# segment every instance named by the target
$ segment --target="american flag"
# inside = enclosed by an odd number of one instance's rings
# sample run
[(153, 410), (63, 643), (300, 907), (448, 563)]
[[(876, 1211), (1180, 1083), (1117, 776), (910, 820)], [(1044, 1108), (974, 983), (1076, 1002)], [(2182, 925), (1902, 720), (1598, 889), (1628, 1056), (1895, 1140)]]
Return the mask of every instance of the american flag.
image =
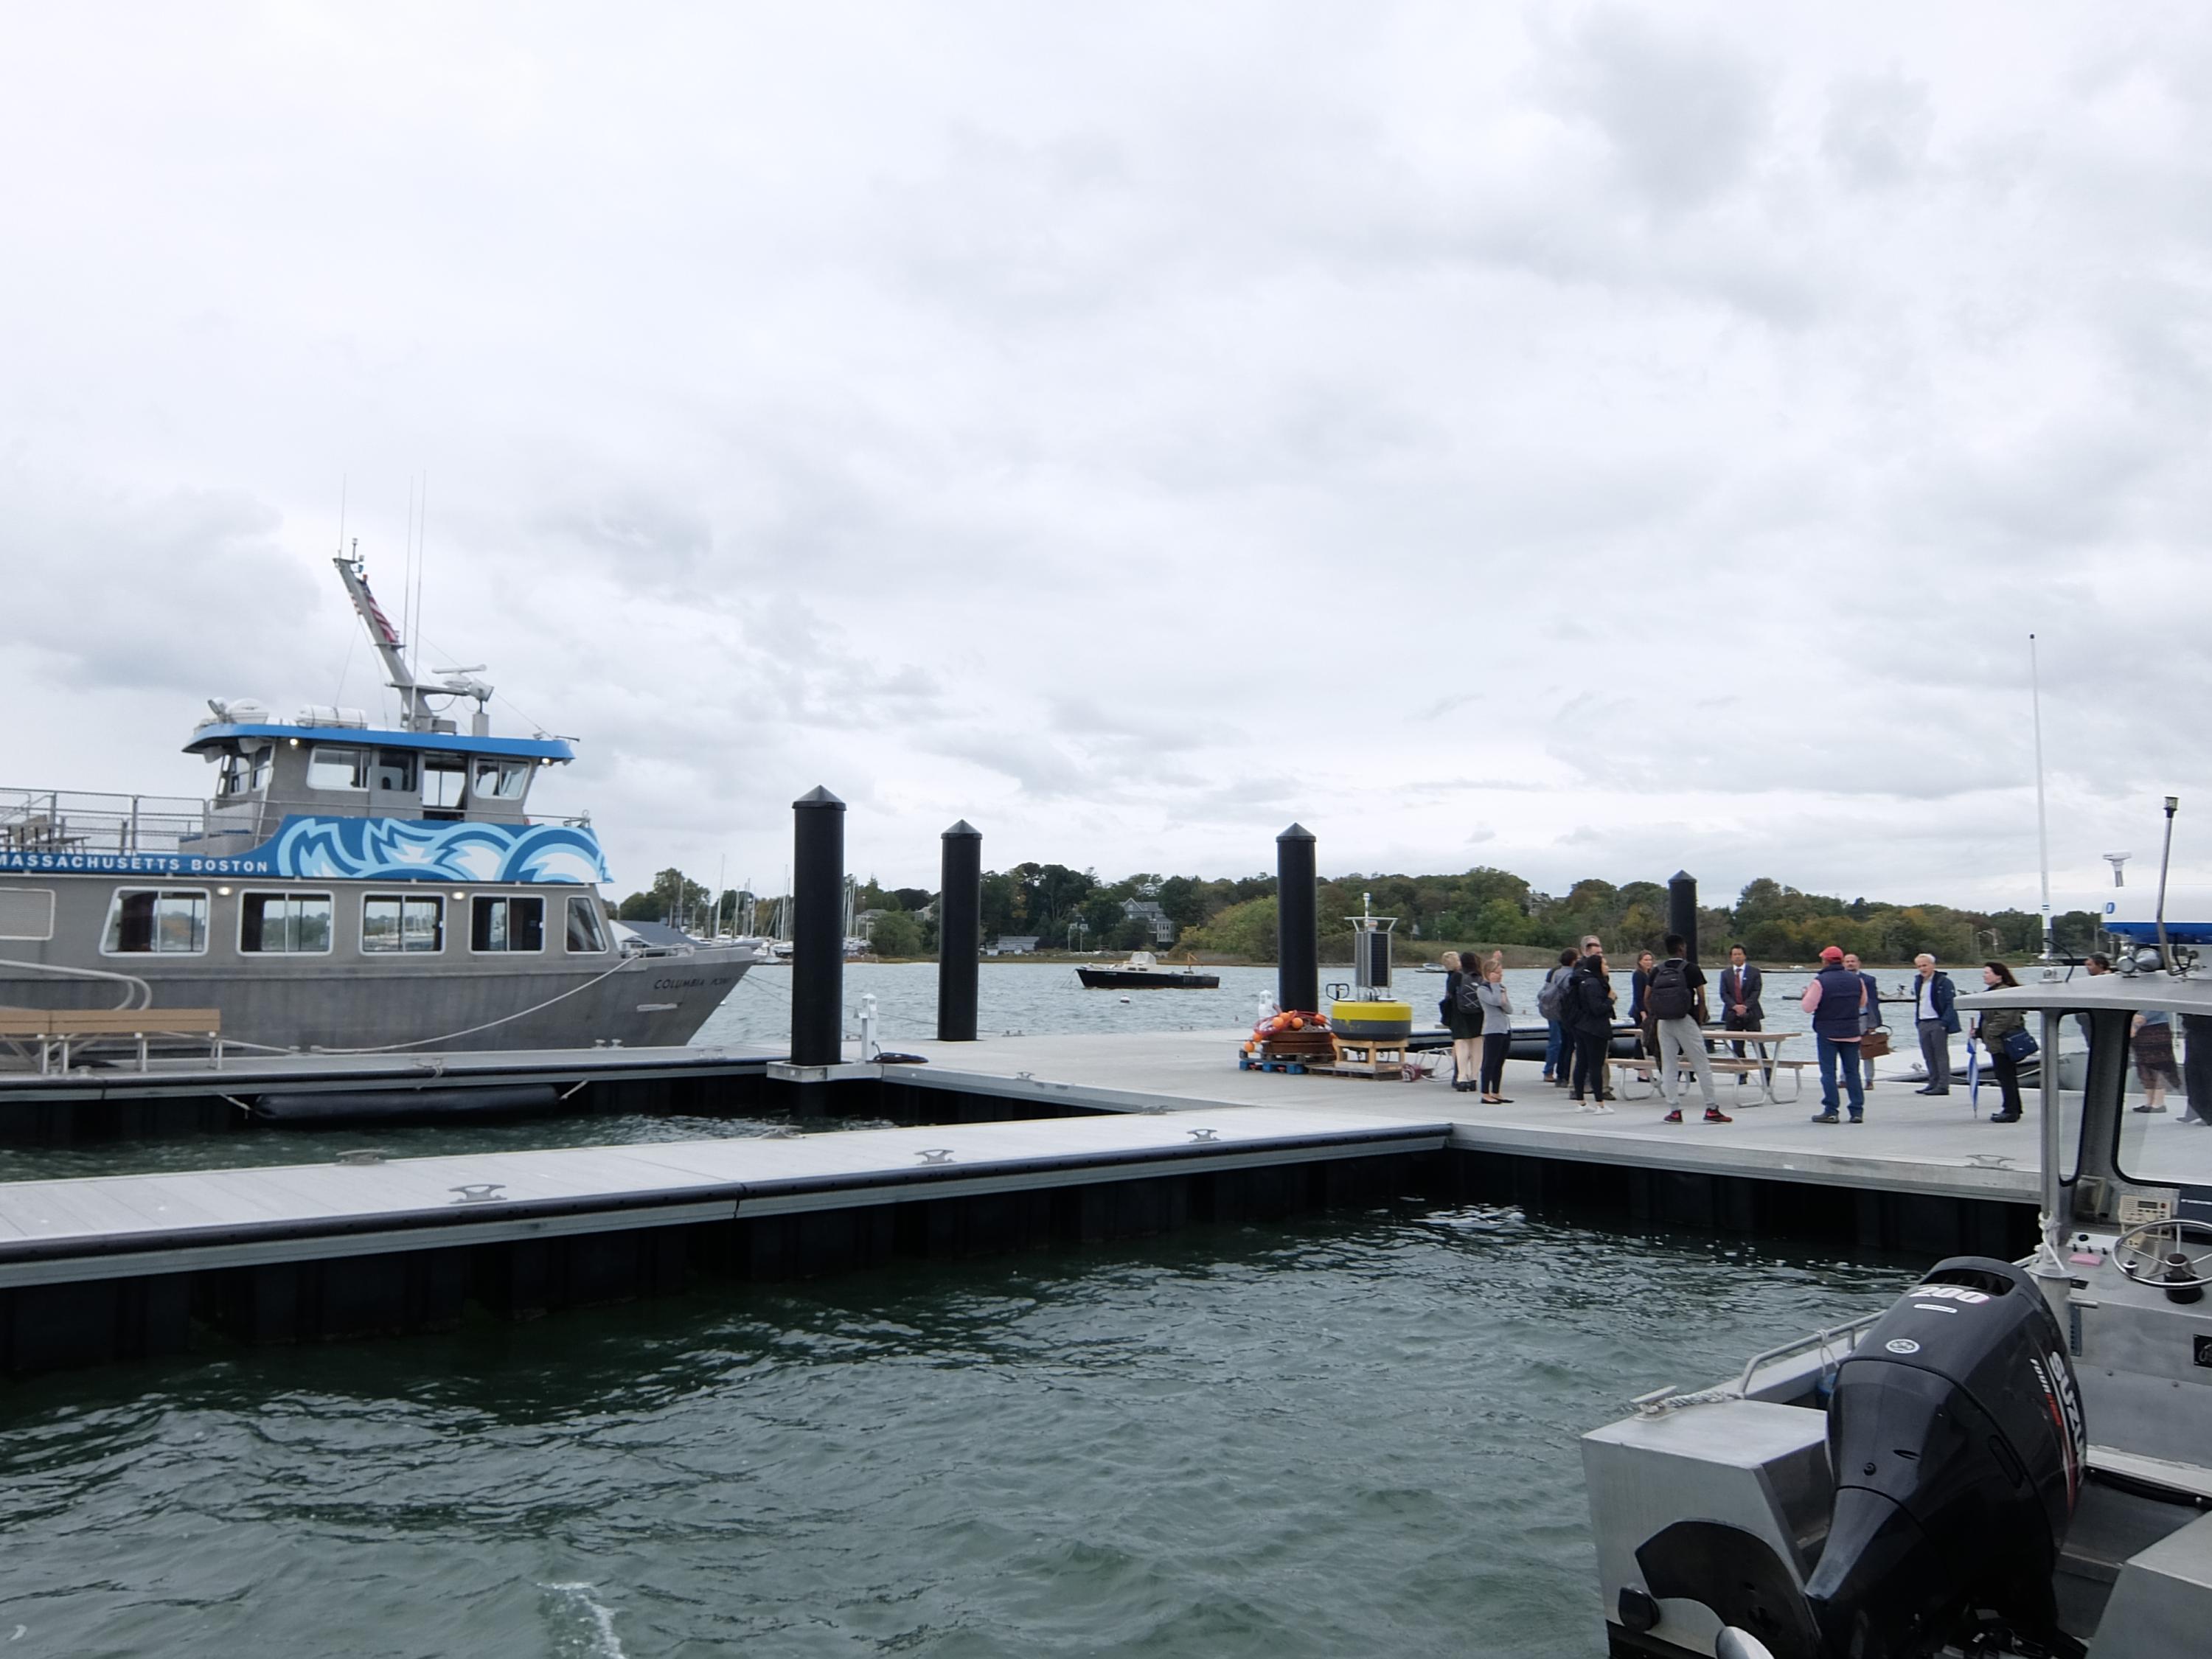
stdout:
[(362, 591), (369, 616), (383, 641), (398, 648), (402, 643), (396, 631), (376, 601), (364, 577), (362, 580)]

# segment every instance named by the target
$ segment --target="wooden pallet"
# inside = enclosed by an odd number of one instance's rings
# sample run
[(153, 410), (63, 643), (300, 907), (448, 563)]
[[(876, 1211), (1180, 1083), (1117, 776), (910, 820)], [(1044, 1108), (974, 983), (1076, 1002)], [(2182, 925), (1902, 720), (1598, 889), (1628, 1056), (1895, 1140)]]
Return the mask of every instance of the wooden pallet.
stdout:
[(1337, 1075), (1403, 1079), (1405, 1073), (1407, 1053), (1405, 1039), (1360, 1039), (1332, 1036), (1333, 1063), (1322, 1068)]

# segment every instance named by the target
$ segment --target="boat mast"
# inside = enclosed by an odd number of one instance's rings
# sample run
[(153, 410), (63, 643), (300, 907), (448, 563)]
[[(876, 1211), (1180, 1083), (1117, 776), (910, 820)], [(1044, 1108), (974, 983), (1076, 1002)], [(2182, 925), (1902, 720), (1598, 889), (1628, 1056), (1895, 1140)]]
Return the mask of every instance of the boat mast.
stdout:
[(2053, 960), (2051, 911), (2044, 767), (2039, 702), (2039, 680), (2036, 635), (2031, 632), (2029, 638), (2031, 661), (2031, 678), (2040, 878), (2041, 958), (2047, 969)]
[(387, 671), (390, 686), (400, 694), (401, 730), (413, 732), (431, 730), (431, 716), (423, 690), (407, 663), (402, 641), (369, 590), (362, 562), (357, 557), (357, 540), (355, 556), (340, 556), (332, 561), (349, 597)]

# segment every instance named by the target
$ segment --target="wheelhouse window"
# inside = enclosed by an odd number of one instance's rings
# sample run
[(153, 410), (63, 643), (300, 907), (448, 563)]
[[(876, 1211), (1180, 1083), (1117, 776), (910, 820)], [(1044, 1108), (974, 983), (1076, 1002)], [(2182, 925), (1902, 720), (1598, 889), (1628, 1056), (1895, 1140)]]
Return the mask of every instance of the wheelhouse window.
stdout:
[(586, 896), (570, 896), (567, 901), (566, 948), (569, 954), (603, 954), (608, 948), (606, 936), (595, 901)]
[(427, 813), (459, 815), (463, 804), (466, 778), (466, 763), (463, 757), (442, 754), (429, 754), (422, 757), (422, 802)]
[(0, 887), (0, 939), (23, 940), (48, 940), (52, 939), (55, 896), (52, 890)]
[(316, 745), (310, 751), (307, 782), (310, 788), (338, 791), (361, 791), (368, 788), (370, 771), (369, 751), (362, 749)]
[(536, 952), (544, 949), (544, 899), (535, 896), (488, 895), (473, 898), (471, 921), (471, 950), (483, 952), (514, 951)]
[(526, 759), (500, 759), (479, 757), (473, 762), (473, 794), (479, 799), (520, 800), (526, 794), (534, 764)]
[(395, 895), (369, 895), (363, 899), (362, 949), (366, 953), (408, 952), (435, 953), (443, 950), (443, 898)]
[(333, 901), (330, 894), (295, 894), (247, 892), (240, 896), (240, 950), (245, 953), (327, 953), (331, 950)]
[(112, 899), (102, 949), (106, 953), (200, 954), (206, 951), (209, 896), (204, 890), (178, 890), (118, 889)]
[(2126, 1046), (2121, 1091), (2130, 1109), (2119, 1113), (2116, 1166), (2128, 1181), (2150, 1186), (2199, 1186), (2212, 1184), (2212, 1146), (2199, 1146), (2197, 1132), (2212, 1115), (2212, 1016), (2142, 1009), (2128, 1014), (2117, 1030)]
[(416, 756), (413, 751), (402, 750), (379, 750), (374, 752), (374, 763), (371, 771), (370, 786), (374, 791), (411, 793), (417, 788)]
[(264, 747), (248, 754), (233, 753), (223, 757), (218, 780), (217, 794), (220, 799), (258, 792), (265, 787), (269, 778), (271, 750)]

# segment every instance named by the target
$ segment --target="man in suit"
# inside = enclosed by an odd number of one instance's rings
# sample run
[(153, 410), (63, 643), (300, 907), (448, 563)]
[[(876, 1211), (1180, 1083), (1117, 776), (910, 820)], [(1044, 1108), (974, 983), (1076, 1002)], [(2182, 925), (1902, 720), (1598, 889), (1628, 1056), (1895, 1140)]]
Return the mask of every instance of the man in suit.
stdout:
[(1916, 1092), (1924, 1095), (1948, 1094), (1951, 1080), (1949, 1038), (1962, 1028), (1954, 1007), (1955, 990), (1948, 975), (1938, 971), (1935, 957), (1923, 951), (1914, 959), (1918, 975), (1914, 984), (1916, 1026), (1929, 1085)]
[[(1720, 975), (1720, 995), (1723, 1006), (1723, 1025), (1725, 1030), (1758, 1031), (1763, 1030), (1763, 1010), (1760, 1000), (1763, 977), (1760, 969), (1748, 963), (1745, 947), (1738, 943), (1729, 949), (1729, 965)], [(1732, 1045), (1735, 1058), (1742, 1059), (1746, 1046), (1740, 1042)], [(1746, 1082), (1746, 1073), (1738, 1073), (1735, 1079), (1739, 1087)]]

